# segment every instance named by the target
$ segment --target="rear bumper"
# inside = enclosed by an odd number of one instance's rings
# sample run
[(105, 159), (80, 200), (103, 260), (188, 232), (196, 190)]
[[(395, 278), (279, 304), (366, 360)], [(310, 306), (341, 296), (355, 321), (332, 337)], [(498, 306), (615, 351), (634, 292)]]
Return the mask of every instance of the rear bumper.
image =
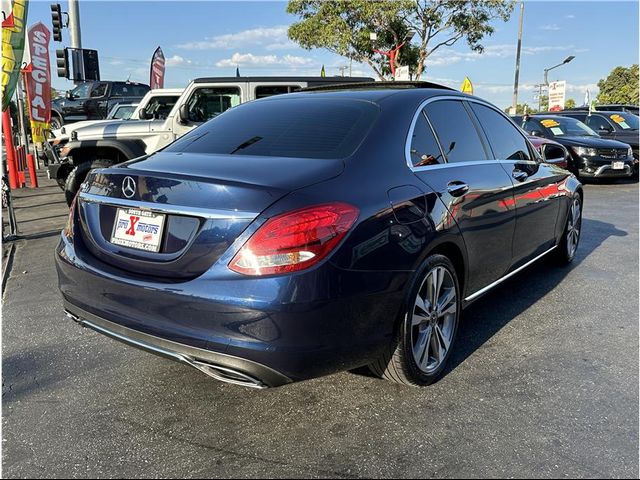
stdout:
[[(192, 280), (176, 282), (159, 281), (149, 277), (128, 274), (80, 253), (82, 246), (73, 244), (63, 236), (55, 254), (60, 289), (65, 301), (65, 307), (85, 325), (117, 339), (154, 352), (159, 347), (164, 355), (200, 368), (191, 360), (208, 363), (207, 369), (230, 368), (259, 381), (264, 386), (274, 386), (351, 369), (371, 363), (394, 338), (396, 322), (410, 273), (342, 270), (328, 263), (300, 275), (264, 278), (243, 277), (229, 271), (225, 265), (215, 265), (204, 274)], [(144, 345), (135, 345), (139, 339)]]
[(292, 382), (289, 378), (263, 365), (244, 359), (182, 344), (137, 331), (107, 320), (84, 310), (65, 300), (64, 305), (65, 311), (70, 318), (82, 325), (114, 339), (129, 345), (191, 366), (220, 381), (253, 388), (263, 388), (280, 386)]

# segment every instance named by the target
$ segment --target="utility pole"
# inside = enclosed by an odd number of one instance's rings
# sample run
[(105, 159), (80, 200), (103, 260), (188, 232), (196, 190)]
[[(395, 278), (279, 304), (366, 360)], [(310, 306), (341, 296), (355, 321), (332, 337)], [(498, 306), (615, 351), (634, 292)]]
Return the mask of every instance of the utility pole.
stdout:
[(518, 37), (516, 58), (515, 75), (513, 96), (512, 109), (512, 114), (515, 115), (517, 108), (518, 86), (519, 78), (520, 62), (522, 39), (523, 17), (524, 7), (524, 3), (525, 2), (521, 1), (520, 6), (520, 13), (519, 30)]
[[(84, 65), (79, 69), (76, 67), (75, 62), (79, 61), (82, 65), (83, 61), (81, 35), (79, 5), (78, 0), (69, 0), (68, 11), (68, 26), (70, 38), (70, 47), (76, 52), (80, 52), (80, 54), (74, 56), (74, 70), (84, 72)], [(73, 83), (79, 83), (75, 79)]]

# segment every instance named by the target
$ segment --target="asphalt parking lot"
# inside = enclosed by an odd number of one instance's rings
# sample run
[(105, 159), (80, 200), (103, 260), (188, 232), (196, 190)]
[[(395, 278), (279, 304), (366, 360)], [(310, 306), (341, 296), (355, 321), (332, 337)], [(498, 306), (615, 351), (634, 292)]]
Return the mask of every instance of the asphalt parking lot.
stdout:
[[(3, 444), (3, 477), (452, 477), (638, 477), (638, 182), (629, 181), (587, 185), (582, 238), (576, 261), (570, 268), (558, 268), (549, 261), (541, 262), (501, 286), (466, 311), (451, 367), (443, 379), (425, 390), (402, 387), (358, 373), (344, 373), (271, 390), (257, 391), (221, 384), (188, 367), (125, 346), (76, 325), (64, 317), (57, 289), (52, 253), (58, 235), (47, 233), (19, 241), (4, 297), (3, 314)], [(61, 223), (65, 216), (47, 221)]]

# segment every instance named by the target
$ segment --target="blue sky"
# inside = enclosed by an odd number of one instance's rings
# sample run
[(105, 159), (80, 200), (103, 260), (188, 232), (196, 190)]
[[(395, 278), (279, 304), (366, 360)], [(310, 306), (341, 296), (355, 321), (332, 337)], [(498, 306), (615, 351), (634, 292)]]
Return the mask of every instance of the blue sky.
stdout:
[[(100, 1), (80, 0), (80, 10), (83, 47), (99, 50), (102, 79), (127, 79), (149, 83), (149, 59), (157, 46), (161, 46), (167, 59), (165, 87), (181, 87), (196, 77), (234, 75), (237, 63), (242, 75), (317, 75), (324, 63), (328, 75), (338, 75), (340, 65), (348, 65), (348, 61), (322, 50), (303, 50), (287, 39), (286, 28), (297, 19), (286, 13), (286, 2), (210, 1), (188, 2), (180, 1)], [(587, 1), (525, 1), (519, 102), (533, 103), (534, 85), (543, 81), (543, 69), (561, 62), (569, 55), (576, 55), (574, 61), (549, 73), (549, 80), (567, 80), (567, 98), (573, 98), (580, 104), (588, 87), (595, 94), (597, 82), (618, 65), (628, 66), (638, 62), (638, 2)], [(474, 54), (461, 42), (437, 53), (427, 62), (425, 78), (459, 88), (465, 76), (470, 76), (476, 93), (503, 108), (511, 104), (519, 11), (517, 7), (509, 22), (495, 22), (496, 32), (483, 41), (486, 48), (484, 55)], [(41, 21), (51, 28), (49, 1), (30, 1), (28, 25)], [(353, 74), (374, 76), (367, 65), (353, 65)], [(71, 83), (54, 76), (54, 87), (61, 89), (71, 88)], [(55, 49), (61, 45), (52, 41), (51, 54), (55, 63)], [(66, 28), (62, 33), (65, 45), (70, 41)], [(60, 1), (63, 11), (67, 10), (67, 1)]]

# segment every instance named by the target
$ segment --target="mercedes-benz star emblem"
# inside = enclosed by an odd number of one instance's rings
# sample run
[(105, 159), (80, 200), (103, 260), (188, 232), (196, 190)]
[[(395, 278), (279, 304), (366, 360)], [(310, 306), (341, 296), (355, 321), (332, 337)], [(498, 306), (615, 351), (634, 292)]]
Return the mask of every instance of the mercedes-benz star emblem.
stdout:
[(122, 186), (122, 191), (125, 197), (127, 198), (131, 198), (134, 196), (136, 189), (136, 184), (133, 178), (129, 176), (126, 176), (123, 181)]

